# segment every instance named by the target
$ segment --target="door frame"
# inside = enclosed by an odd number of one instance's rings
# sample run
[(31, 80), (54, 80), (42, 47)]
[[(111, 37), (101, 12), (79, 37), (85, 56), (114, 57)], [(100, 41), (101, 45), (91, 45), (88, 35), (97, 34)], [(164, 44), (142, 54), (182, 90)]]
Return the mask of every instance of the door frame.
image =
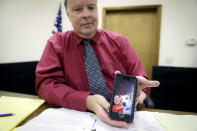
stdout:
[(156, 11), (156, 26), (155, 43), (155, 50), (154, 63), (152, 64), (157, 65), (158, 65), (159, 59), (159, 53), (160, 37), (160, 33), (161, 17), (161, 7), (163, 6), (159, 5), (145, 5), (143, 6), (130, 6), (114, 7), (104, 7), (102, 10), (102, 29), (105, 29), (106, 14), (109, 12), (116, 11), (120, 11), (129, 10), (133, 11), (146, 10), (152, 10)]

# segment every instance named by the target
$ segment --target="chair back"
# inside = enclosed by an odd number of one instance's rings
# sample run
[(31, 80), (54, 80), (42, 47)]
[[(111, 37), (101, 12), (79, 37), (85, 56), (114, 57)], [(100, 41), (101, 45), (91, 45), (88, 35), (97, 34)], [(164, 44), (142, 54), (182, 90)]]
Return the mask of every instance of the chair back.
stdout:
[(150, 96), (153, 101), (155, 105), (155, 108), (161, 109), (176, 110), (180, 111), (197, 112), (197, 68), (183, 67), (178, 67), (158, 66), (153, 66), (152, 79), (160, 81), (160, 86), (157, 88), (151, 88), (150, 95)]
[(0, 81), (1, 87), (0, 85), (0, 90), (21, 93), (36, 95), (37, 94), (35, 90), (35, 71), (37, 63), (37, 61), (29, 61), (31, 62), (26, 62), (8, 63), (1, 63), (0, 66)]

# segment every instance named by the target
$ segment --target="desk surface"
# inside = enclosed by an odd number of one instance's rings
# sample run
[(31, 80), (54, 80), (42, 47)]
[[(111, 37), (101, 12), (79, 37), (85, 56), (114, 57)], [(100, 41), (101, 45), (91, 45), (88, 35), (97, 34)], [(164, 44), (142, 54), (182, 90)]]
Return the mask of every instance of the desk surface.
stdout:
[[(48, 108), (58, 108), (57, 106), (51, 105), (50, 105), (45, 102), (42, 106), (33, 113), (21, 123), (18, 125), (20, 126), (24, 124), (28, 121), (30, 120), (41, 113), (43, 111)], [(168, 113), (180, 115), (197, 115), (197, 113), (189, 112), (176, 111), (168, 110), (152, 109), (144, 108), (139, 110), (144, 111), (158, 112), (163, 113)], [(10, 92), (4, 91), (0, 91), (0, 96), (10, 96), (17, 97), (28, 98), (39, 99), (39, 97), (38, 96), (25, 94)]]

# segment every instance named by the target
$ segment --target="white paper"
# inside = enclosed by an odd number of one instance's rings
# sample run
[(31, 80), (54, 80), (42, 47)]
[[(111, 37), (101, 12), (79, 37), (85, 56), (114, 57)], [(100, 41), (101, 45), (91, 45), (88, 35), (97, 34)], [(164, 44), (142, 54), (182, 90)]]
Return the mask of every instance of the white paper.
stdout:
[(195, 115), (177, 115), (165, 113), (157, 113), (159, 114), (155, 114), (157, 115), (155, 116), (158, 121), (169, 131), (197, 131), (197, 116)]
[(95, 114), (86, 112), (82, 112), (68, 109), (62, 108), (57, 109), (49, 108), (33, 119), (28, 122), (24, 125), (16, 129), (16, 131), (90, 131), (96, 129), (96, 131), (165, 131), (165, 130), (154, 117), (155, 113), (146, 111), (139, 111), (135, 112), (134, 120), (135, 122), (135, 126), (131, 126), (123, 128), (116, 128), (118, 127), (111, 126), (99, 120), (99, 119), (91, 116)]
[(76, 111), (68, 109), (63, 108), (55, 109), (50, 108), (41, 113), (41, 114), (28, 122), (24, 125), (16, 129), (16, 131), (91, 131), (93, 126), (95, 122), (95, 118), (91, 117), (92, 114), (91, 113)]
[(152, 112), (142, 111), (137, 111), (136, 113), (135, 111), (134, 119), (135, 125), (133, 126), (131, 126), (123, 128), (114, 127), (109, 125), (105, 123), (104, 123), (98, 119), (95, 124), (94, 127), (95, 130), (96, 128), (96, 131), (165, 131), (165, 128), (162, 127), (158, 122), (158, 120), (157, 122), (154, 116), (156, 114)]

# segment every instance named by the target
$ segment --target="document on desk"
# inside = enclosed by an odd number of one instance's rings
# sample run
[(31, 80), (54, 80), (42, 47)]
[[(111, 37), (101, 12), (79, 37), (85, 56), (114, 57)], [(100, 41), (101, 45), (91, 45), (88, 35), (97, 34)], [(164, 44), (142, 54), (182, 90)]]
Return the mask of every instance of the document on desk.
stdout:
[(39, 99), (35, 99), (25, 98), (15, 97), (1, 96), (0, 99), (0, 114), (9, 113), (15, 113), (13, 114), (15, 115), (11, 116), (0, 117), (0, 131), (9, 131), (13, 129), (21, 122), (26, 118), (44, 103), (44, 100)]
[(156, 119), (165, 127), (167, 131), (197, 131), (197, 116), (193, 115), (177, 115), (165, 113), (159, 113), (155, 115)]
[(166, 131), (164, 127), (163, 128), (155, 118), (154, 115), (157, 113), (145, 111), (136, 111), (135, 113), (134, 120), (135, 124), (134, 126), (130, 126), (126, 128), (127, 127), (122, 128), (114, 127), (109, 125), (105, 123), (104, 123), (98, 119), (94, 126), (94, 129), (96, 129), (96, 131)]
[(64, 108), (60, 108), (56, 109), (52, 108), (49, 108), (43, 112), (38, 116), (34, 118), (28, 122), (24, 125), (15, 129), (17, 131), (91, 131), (94, 124), (96, 120), (92, 115), (95, 115), (91, 113), (77, 111)]
[(165, 129), (156, 121), (154, 117), (155, 113), (144, 111), (139, 111), (135, 113), (135, 126), (131, 126), (127, 128), (120, 128), (114, 127), (104, 123), (97, 118), (93, 117), (92, 118), (92, 113), (76, 111), (64, 108), (54, 109), (50, 108), (41, 113), (41, 114), (28, 122), (24, 125), (16, 129), (16, 131), (90, 131), (96, 129), (96, 131), (165, 131)]

